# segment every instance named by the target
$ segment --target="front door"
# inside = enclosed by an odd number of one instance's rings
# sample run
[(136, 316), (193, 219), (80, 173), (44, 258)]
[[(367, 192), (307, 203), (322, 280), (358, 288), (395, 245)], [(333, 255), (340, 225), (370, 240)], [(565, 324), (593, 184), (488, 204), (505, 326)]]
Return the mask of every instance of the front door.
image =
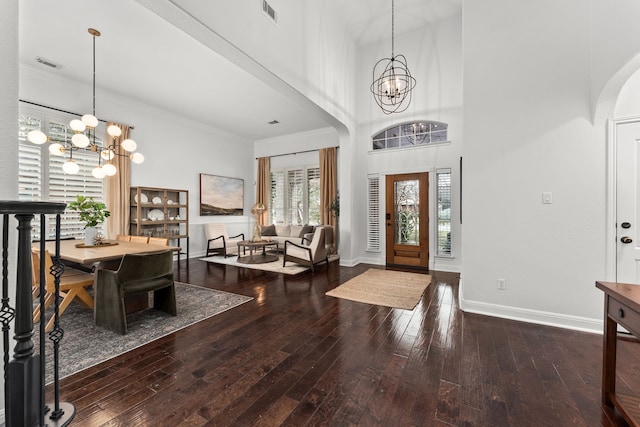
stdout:
[(640, 162), (640, 117), (636, 120), (630, 120), (622, 122), (616, 124), (616, 240), (616, 278), (617, 282), (634, 283), (640, 283), (640, 196), (638, 192), (640, 188), (639, 166)]
[(428, 269), (428, 172), (411, 174), (391, 175), (386, 176), (386, 264)]

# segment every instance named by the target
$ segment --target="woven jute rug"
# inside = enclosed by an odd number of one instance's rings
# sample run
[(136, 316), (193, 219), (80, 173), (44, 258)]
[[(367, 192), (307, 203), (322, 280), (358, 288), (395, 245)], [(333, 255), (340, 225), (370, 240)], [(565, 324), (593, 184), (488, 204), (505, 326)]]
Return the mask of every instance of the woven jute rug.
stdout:
[(353, 278), (341, 285), (327, 292), (325, 295), (370, 304), (402, 309), (413, 310), (427, 287), (431, 282), (431, 275), (376, 269), (371, 269)]

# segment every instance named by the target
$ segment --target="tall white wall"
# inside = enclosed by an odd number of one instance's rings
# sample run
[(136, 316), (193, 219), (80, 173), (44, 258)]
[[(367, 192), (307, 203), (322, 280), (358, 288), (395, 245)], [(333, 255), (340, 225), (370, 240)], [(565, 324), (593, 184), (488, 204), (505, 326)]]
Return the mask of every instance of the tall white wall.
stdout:
[[(372, 174), (380, 176), (381, 190), (381, 203), (384, 203), (384, 175), (417, 172), (430, 172), (430, 217), (435, 218), (436, 207), (435, 172), (436, 168), (452, 168), (452, 258), (435, 258), (435, 220), (430, 221), (430, 268), (448, 271), (461, 271), (462, 261), (462, 229), (459, 216), (459, 166), (463, 143), (462, 106), (462, 16), (456, 16), (411, 32), (396, 34), (395, 51), (406, 56), (409, 70), (417, 81), (410, 106), (405, 112), (385, 115), (376, 104), (369, 89), (372, 79), (372, 68), (379, 59), (390, 56), (390, 40), (361, 47), (358, 52), (358, 126), (357, 161), (354, 165), (357, 171), (356, 179), (351, 183), (357, 196), (353, 204), (354, 216), (358, 218), (367, 218), (367, 175)], [(414, 120), (428, 120), (448, 123), (449, 144), (421, 148), (372, 151), (372, 136), (392, 125)], [(385, 220), (381, 217), (381, 252), (366, 252), (366, 221), (358, 221), (353, 230), (359, 262), (385, 264)]]
[[(129, 99), (108, 93), (96, 88), (97, 117), (135, 126), (130, 136), (138, 142), (138, 150), (146, 156), (144, 163), (132, 166), (132, 185), (189, 190), (190, 249), (192, 257), (202, 255), (206, 246), (202, 223), (217, 221), (227, 222), (229, 234), (247, 233), (251, 230), (249, 221), (251, 217), (250, 210), (254, 196), (254, 179), (253, 142), (168, 112), (159, 107), (134, 102)], [(91, 99), (79, 97), (77, 93), (91, 93), (91, 88), (80, 86), (75, 82), (53, 77), (49, 74), (23, 67), (20, 72), (20, 98), (73, 112), (84, 113), (90, 106)], [(244, 179), (245, 216), (199, 216), (199, 177), (200, 173)]]
[[(341, 10), (334, 9), (330, 1), (302, 2), (291, 0), (280, 0), (270, 3), (279, 12), (278, 25), (269, 22), (262, 12), (260, 2), (236, 2), (227, 0), (212, 2), (203, 2), (188, 0), (136, 0), (141, 4), (192, 36), (221, 55), (284, 94), (317, 112), (331, 125), (337, 129), (340, 146), (339, 171), (339, 191), (342, 199), (349, 201), (353, 199), (351, 182), (357, 180), (356, 169), (350, 166), (357, 161), (355, 110), (357, 88), (356, 75), (356, 47), (347, 32), (341, 16)], [(348, 263), (354, 258), (356, 242), (351, 240), (351, 229), (359, 220), (352, 215), (351, 207), (347, 203), (341, 212), (339, 229), (341, 246), (341, 263)], [(290, 151), (300, 151), (296, 145)]]
[[(18, 68), (18, 1), (14, 0), (3, 1), (2, 7), (3, 11), (0, 15), (0, 50), (2, 57), (0, 64), (0, 146), (2, 150), (2, 156), (0, 156), (0, 200), (17, 200), (18, 196), (17, 169), (18, 147), (16, 142), (18, 135), (16, 120), (18, 112), (18, 81), (19, 77)], [(9, 253), (9, 295), (11, 299), (11, 305), (15, 308), (15, 253)], [(3, 402), (0, 408), (0, 424), (5, 421), (4, 384), (0, 391), (0, 396)], [(14, 220), (10, 226), (12, 235), (15, 237), (14, 229), (17, 224)], [(13, 237), (10, 247), (16, 247)], [(13, 340), (9, 351), (13, 352)]]
[(615, 106), (614, 117), (619, 118), (636, 117), (640, 116), (640, 97), (637, 95), (640, 94), (640, 71), (637, 71), (629, 78), (623, 86), (617, 99)]
[[(590, 121), (590, 59), (591, 40), (590, 9), (580, 0), (531, 2), (506, 0), (487, 0), (482, 2), (464, 1), (463, 26), (464, 50), (464, 134), (471, 140), (464, 146), (463, 197), (464, 228), (463, 307), (468, 310), (555, 324), (599, 330), (602, 316), (602, 295), (593, 284), (604, 276), (605, 178), (605, 143)], [(542, 192), (552, 192), (553, 204), (542, 204)], [(507, 291), (497, 290), (496, 279), (506, 279)]]

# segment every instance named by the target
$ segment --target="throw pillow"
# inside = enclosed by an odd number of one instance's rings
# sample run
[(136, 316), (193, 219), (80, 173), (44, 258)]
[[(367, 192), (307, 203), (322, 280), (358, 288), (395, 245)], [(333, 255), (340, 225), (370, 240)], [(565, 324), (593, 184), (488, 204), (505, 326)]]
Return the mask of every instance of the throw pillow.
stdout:
[(297, 236), (303, 238), (306, 234), (311, 233), (314, 231), (314, 226), (312, 225), (305, 224), (300, 232), (299, 236)]
[(261, 226), (261, 235), (264, 236), (276, 236), (276, 234), (275, 225), (271, 224), (273, 225), (263, 226)]

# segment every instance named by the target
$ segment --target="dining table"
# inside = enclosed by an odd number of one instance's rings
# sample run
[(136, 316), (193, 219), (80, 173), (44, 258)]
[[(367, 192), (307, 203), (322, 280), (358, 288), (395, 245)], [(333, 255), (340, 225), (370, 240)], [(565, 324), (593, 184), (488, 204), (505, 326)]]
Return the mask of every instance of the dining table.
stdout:
[[(83, 266), (92, 270), (96, 268), (117, 269), (122, 258), (128, 254), (148, 254), (162, 252), (170, 249), (178, 254), (182, 248), (178, 246), (162, 245), (110, 240), (105, 240), (103, 245), (86, 246), (81, 239), (60, 240), (59, 258), (66, 264), (70, 264), (75, 267)], [(125, 297), (125, 309), (127, 314), (145, 309), (149, 306), (147, 297), (144, 293)], [(56, 241), (45, 241), (45, 247), (51, 256), (56, 255)], [(33, 242), (32, 248), (39, 252), (41, 243)]]
[[(61, 260), (83, 265), (89, 265), (102, 262), (118, 260), (127, 254), (141, 254), (162, 252), (169, 249), (178, 252), (181, 248), (178, 246), (172, 246), (132, 242), (116, 241), (106, 240), (105, 244), (92, 246), (85, 246), (82, 240), (60, 240), (60, 249), (59, 256)], [(47, 241), (45, 244), (46, 250), (53, 256), (56, 254), (55, 241)], [(33, 249), (40, 250), (40, 242), (33, 242)]]

